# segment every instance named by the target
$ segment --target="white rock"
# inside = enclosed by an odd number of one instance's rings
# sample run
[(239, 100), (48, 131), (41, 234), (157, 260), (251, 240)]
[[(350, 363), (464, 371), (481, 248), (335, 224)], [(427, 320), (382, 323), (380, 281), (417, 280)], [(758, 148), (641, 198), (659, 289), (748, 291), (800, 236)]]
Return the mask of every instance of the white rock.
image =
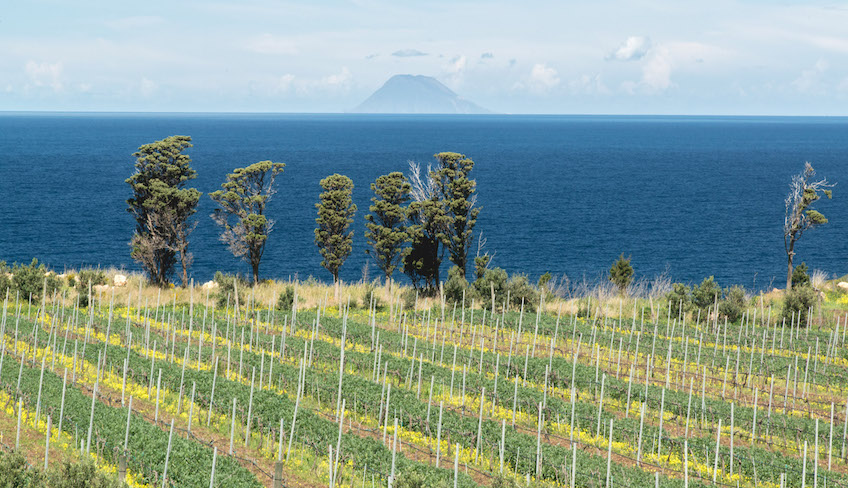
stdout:
[(113, 278), (113, 285), (116, 287), (123, 287), (127, 285), (127, 276), (122, 274), (116, 274)]
[(837, 288), (842, 291), (848, 291), (848, 282), (843, 282), (845, 281), (837, 283)]
[(205, 290), (209, 290), (214, 289), (219, 287), (218, 283), (214, 281), (208, 281), (204, 283), (203, 284), (201, 288)]
[(110, 289), (109, 285), (94, 285), (92, 288), (92, 292), (95, 293), (100, 293), (108, 291)]

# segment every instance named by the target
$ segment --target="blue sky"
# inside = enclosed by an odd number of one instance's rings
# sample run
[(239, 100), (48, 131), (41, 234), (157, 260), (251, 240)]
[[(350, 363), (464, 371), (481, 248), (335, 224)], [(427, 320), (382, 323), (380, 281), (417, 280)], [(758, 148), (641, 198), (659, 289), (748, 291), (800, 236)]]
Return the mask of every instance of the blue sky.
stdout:
[(567, 2), (561, 1), (316, 1), (85, 1), (7, 1), (0, 8), (0, 110), (179, 111), (337, 112), (354, 107), (395, 73), (432, 75), (463, 96), (496, 112), (516, 113), (848, 115), (848, 2), (720, 0), (685, 2), (672, 0)]

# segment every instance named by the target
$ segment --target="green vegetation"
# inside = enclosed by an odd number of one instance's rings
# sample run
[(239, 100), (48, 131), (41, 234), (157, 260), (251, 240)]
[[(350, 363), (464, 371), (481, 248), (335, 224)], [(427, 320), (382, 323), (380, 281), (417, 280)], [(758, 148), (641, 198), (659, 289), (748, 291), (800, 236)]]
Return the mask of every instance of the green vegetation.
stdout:
[(619, 290), (622, 295), (626, 294), (627, 288), (633, 280), (634, 271), (630, 262), (632, 257), (625, 258), (623, 252), (618, 259), (614, 262), (609, 271), (609, 279)]
[(213, 211), (212, 218), (222, 229), (219, 239), (226, 244), (233, 255), (248, 262), (251, 268), (254, 283), (259, 283), (259, 268), (268, 237), (274, 227), (274, 221), (267, 218), (265, 214), (267, 203), (276, 192), (274, 184), (277, 176), (283, 172), (284, 164), (262, 161), (243, 168), (238, 168), (228, 175), (220, 190), (210, 193), (210, 198), (220, 206)]
[(462, 154), (451, 152), (442, 152), (434, 155), (438, 164), (435, 170), (431, 172), (430, 178), (433, 183), (434, 193), (441, 201), (444, 207), (445, 225), (443, 232), (442, 241), (448, 250), (451, 262), (458, 267), (463, 278), (465, 278), (469, 249), (473, 241), (473, 231), (481, 209), (476, 205), (476, 181), (468, 177), (474, 166), (474, 162)]
[(373, 256), (379, 268), (383, 271), (387, 285), (391, 290), (392, 275), (399, 266), (409, 249), (403, 246), (409, 241), (409, 236), (406, 231), (407, 211), (404, 206), (410, 199), (411, 186), (401, 172), (393, 172), (387, 175), (381, 176), (370, 186), (376, 197), (371, 198), (372, 204), (369, 208), (371, 214), (366, 215), (366, 231), (365, 236), (371, 249), (365, 251)]
[(802, 172), (792, 177), (788, 194), (785, 201), (785, 220), (783, 229), (785, 248), (788, 260), (788, 268), (786, 286), (787, 291), (792, 288), (794, 250), (797, 242), (806, 231), (827, 223), (827, 218), (811, 206), (824, 195), (830, 200), (832, 196), (832, 185), (825, 179), (814, 181), (815, 171), (808, 161)]
[(353, 182), (346, 176), (335, 174), (321, 180), (320, 185), (323, 190), (320, 196), (320, 201), (316, 206), (319, 213), (315, 223), (319, 226), (315, 229), (315, 243), (319, 248), (322, 258), (321, 265), (327, 269), (332, 275), (335, 289), (335, 300), (339, 303), (340, 293), (339, 270), (352, 251), (352, 241), (354, 232), (348, 230), (357, 208), (352, 201)]
[(136, 229), (130, 243), (132, 258), (142, 266), (149, 275), (150, 282), (163, 287), (168, 284), (175, 265), (178, 259), (182, 270), (181, 275), (183, 286), (188, 286), (188, 270), (192, 261), (192, 255), (188, 252), (189, 236), (197, 225), (189, 222), (189, 218), (194, 214), (201, 194), (197, 189), (185, 187), (188, 181), (196, 178), (196, 171), (190, 167), (191, 158), (182, 152), (192, 146), (190, 136), (172, 136), (165, 139), (141, 146), (133, 155), (136, 159), (135, 173), (125, 181), (131, 186), (133, 194), (128, 200), (128, 211), (136, 220)]

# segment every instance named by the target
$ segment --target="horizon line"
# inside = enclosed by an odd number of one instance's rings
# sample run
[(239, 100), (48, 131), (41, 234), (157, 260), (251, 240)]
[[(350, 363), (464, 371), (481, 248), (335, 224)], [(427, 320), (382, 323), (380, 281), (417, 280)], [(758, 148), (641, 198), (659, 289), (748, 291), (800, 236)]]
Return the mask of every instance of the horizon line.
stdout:
[(724, 114), (720, 113), (684, 114), (642, 113), (554, 113), (532, 112), (470, 114), (444, 113), (361, 113), (345, 111), (334, 112), (282, 111), (216, 111), (208, 110), (194, 111), (190, 110), (180, 111), (114, 110), (5, 110), (0, 109), (0, 115), (51, 114), (77, 114), (86, 115), (109, 114), (180, 115), (341, 115), (364, 116), (432, 116), (478, 117), (482, 118), (491, 117), (514, 116), (545, 116), (558, 117), (562, 116), (581, 117), (601, 116), (606, 117), (702, 117), (750, 118), (761, 117), (786, 118), (848, 118), (848, 114), (841, 115), (825, 114)]

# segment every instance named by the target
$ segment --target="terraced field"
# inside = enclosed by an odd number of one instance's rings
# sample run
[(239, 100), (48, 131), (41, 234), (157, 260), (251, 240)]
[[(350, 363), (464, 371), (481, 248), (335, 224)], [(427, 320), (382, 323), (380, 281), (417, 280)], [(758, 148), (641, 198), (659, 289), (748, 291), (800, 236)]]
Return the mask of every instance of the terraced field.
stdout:
[(131, 486), (463, 486), (668, 487), (675, 486), (848, 486), (848, 365), (843, 318), (831, 325), (800, 327), (761, 307), (751, 308), (739, 324), (647, 313), (578, 316), (446, 306), (347, 309), (322, 305), (283, 312), (260, 306), (247, 296), (247, 307), (214, 309), (209, 299), (144, 304), (130, 292), (122, 303), (107, 295), (82, 310), (58, 296), (37, 305), (6, 299), (0, 329), (0, 426), (3, 448), (12, 449), (18, 442), (32, 464), (62, 459), (91, 455), (103, 469), (122, 473)]

